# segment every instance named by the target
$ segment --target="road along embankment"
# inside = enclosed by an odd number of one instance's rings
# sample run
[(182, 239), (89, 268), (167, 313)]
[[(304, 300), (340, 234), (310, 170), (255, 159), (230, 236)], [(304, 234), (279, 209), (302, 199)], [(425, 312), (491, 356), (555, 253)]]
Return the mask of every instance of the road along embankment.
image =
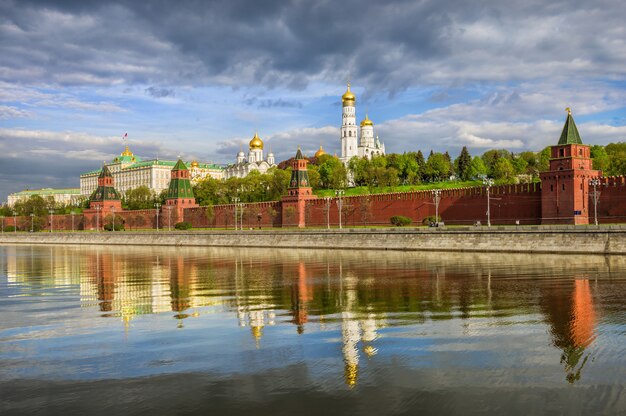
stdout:
[(312, 248), (331, 249), (362, 249), (385, 250), (482, 252), (564, 253), (626, 254), (626, 226), (533, 226), (532, 227), (452, 228), (447, 229), (427, 228), (345, 229), (268, 230), (218, 231), (101, 232), (0, 233), (0, 244), (46, 244), (173, 246), (201, 246), (285, 248), (308, 249)]

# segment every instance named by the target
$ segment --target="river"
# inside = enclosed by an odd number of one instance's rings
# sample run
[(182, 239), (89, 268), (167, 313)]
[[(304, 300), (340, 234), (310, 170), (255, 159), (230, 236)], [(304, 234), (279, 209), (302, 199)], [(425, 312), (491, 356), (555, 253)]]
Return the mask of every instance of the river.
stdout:
[(269, 414), (273, 415), (340, 414), (625, 414), (626, 404), (626, 257), (508, 254), (467, 254), (461, 253), (165, 247), (121, 247), (0, 245), (0, 414), (84, 415), (145, 414)]

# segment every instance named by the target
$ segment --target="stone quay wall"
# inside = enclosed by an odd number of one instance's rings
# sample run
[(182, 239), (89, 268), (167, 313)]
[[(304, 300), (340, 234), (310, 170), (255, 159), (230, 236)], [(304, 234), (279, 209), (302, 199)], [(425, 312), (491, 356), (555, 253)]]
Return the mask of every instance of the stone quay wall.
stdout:
[(571, 253), (609, 254), (626, 255), (626, 226), (613, 226), (594, 227), (555, 226), (485, 227), (463, 227), (447, 229), (415, 228), (319, 230), (269, 230), (170, 232), (165, 231), (77, 233), (66, 232), (50, 233), (0, 233), (0, 244), (72, 244), (95, 245), (192, 246), (287, 248), (294, 249), (345, 249), (425, 251), (552, 253), (556, 254)]

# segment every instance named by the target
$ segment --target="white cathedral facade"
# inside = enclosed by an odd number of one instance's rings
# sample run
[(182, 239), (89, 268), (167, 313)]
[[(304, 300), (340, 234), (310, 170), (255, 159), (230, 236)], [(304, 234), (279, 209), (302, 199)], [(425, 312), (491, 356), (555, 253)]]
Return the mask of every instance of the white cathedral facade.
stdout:
[(347, 90), (342, 97), (342, 123), (340, 132), (341, 148), (341, 161), (346, 164), (354, 157), (364, 157), (370, 159), (374, 156), (385, 154), (385, 148), (384, 143), (381, 143), (378, 137), (374, 135), (374, 125), (367, 115), (360, 123), (360, 136), (356, 121), (356, 97), (350, 90), (350, 83), (348, 83)]
[(255, 170), (261, 173), (266, 173), (271, 168), (276, 166), (274, 154), (270, 152), (265, 160), (263, 153), (264, 144), (256, 132), (254, 136), (249, 143), (249, 152), (247, 158), (242, 150), (237, 154), (236, 163), (227, 167), (224, 171), (224, 178), (227, 179), (233, 177), (237, 177), (242, 178), (248, 175), (251, 171)]

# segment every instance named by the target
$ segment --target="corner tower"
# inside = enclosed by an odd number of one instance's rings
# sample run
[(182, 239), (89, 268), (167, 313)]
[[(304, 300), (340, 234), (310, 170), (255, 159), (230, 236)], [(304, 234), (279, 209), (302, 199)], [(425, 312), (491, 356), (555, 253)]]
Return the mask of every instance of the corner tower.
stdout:
[(542, 224), (589, 224), (588, 194), (589, 188), (589, 179), (601, 176), (601, 171), (593, 170), (589, 146), (583, 144), (579, 133), (572, 116), (570, 108), (566, 108), (567, 116), (558, 144), (551, 147), (550, 171), (540, 173), (542, 188)]
[(350, 84), (348, 81), (347, 90), (342, 97), (342, 122), (340, 134), (341, 146), (341, 158), (342, 162), (346, 163), (353, 157), (358, 155), (358, 130), (356, 122), (356, 106), (355, 108), (356, 99), (355, 95), (350, 90)]

